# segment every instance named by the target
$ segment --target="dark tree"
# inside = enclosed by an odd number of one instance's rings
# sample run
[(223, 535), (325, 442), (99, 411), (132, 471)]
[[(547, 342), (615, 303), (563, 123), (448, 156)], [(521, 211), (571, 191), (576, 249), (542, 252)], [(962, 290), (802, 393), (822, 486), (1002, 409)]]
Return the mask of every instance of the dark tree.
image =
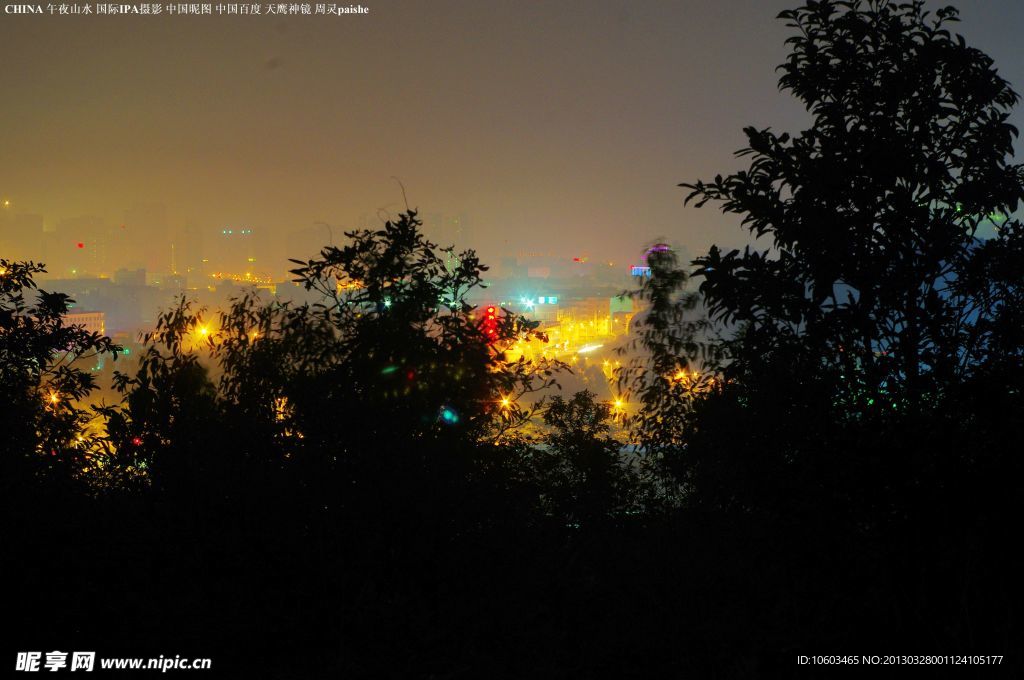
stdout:
[[(760, 555), (757, 591), (778, 597), (775, 633), (791, 640), (939, 640), (951, 645), (982, 639), (1009, 639), (1021, 633), (1004, 603), (1021, 601), (1016, 560), (1001, 541), (1022, 509), (1012, 481), (1021, 479), (1021, 348), (1022, 224), (1011, 216), (1024, 196), (1024, 170), (1010, 161), (1017, 132), (1007, 121), (1018, 98), (987, 56), (948, 30), (956, 10), (925, 11), (923, 2), (815, 1), (779, 15), (793, 31), (779, 86), (807, 106), (812, 127), (794, 135), (747, 127), (749, 167), (733, 174), (682, 185), (690, 190), (687, 202), (719, 204), (724, 212), (738, 215), (757, 243), (738, 252), (713, 249), (695, 262), (703, 304), (720, 335), (715, 386), (692, 395), (680, 419), (663, 421), (670, 430), (652, 441), (671, 442), (666, 467), (685, 487), (687, 507), (722, 518), (746, 544), (745, 555)], [(846, 619), (816, 626), (830, 611), (844, 610)]]
[(794, 31), (791, 55), (781, 68), (780, 88), (799, 98), (813, 118), (811, 128), (795, 136), (747, 127), (748, 147), (737, 154), (752, 158), (749, 169), (708, 182), (686, 184), (698, 206), (717, 201), (725, 212), (739, 214), (752, 235), (771, 245), (765, 250), (722, 253), (717, 248), (697, 261), (702, 293), (714, 319), (737, 327), (726, 375), (738, 377), (773, 370), (781, 362), (790, 372), (828, 375), (835, 398), (855, 412), (870, 404), (920, 409), (923, 396), (969, 375), (981, 364), (994, 310), (966, 280), (980, 245), (977, 233), (983, 223), (997, 218), (1001, 233), (986, 249), (1003, 251), (1021, 228), (1017, 220), (1005, 220), (1024, 194), (1021, 166), (1009, 163), (1016, 131), (1006, 120), (1019, 97), (998, 74), (990, 58), (947, 30), (958, 14), (950, 7), (929, 15), (922, 2), (871, 1), (815, 2), (779, 15)]
[[(0, 259), (0, 430), (3, 434), (3, 483), (6, 489), (5, 497), (23, 491), (34, 475), (49, 470), (68, 480), (92, 465), (107, 451), (100, 438), (85, 429), (95, 414), (81, 403), (96, 389), (95, 377), (88, 369), (101, 354), (116, 358), (119, 349), (108, 338), (68, 323), (65, 317), (73, 300), (64, 294), (37, 290), (35, 276), (45, 272), (44, 266), (33, 262), (14, 262)], [(25, 298), (33, 292), (36, 298), (33, 303)], [(52, 477), (47, 480), (52, 484), (57, 480)]]
[(582, 391), (567, 399), (560, 396), (553, 397), (543, 415), (544, 422), (551, 430), (542, 440), (546, 451), (537, 453), (539, 471), (546, 505), (554, 515), (578, 527), (584, 525), (591, 529), (639, 512), (640, 488), (637, 470), (622, 454), (623, 444), (610, 435), (613, 413), (610, 404), (596, 402), (594, 393)]

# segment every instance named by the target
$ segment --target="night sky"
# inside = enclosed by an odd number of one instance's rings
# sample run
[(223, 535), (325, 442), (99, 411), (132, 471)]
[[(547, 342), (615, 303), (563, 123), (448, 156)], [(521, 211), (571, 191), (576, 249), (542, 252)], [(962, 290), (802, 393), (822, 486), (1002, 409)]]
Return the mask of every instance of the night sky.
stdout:
[[(268, 245), (282, 245), (285, 233), (323, 220), (344, 228), (381, 209), (395, 213), (405, 205), (394, 175), (404, 183), (410, 204), (426, 213), (467, 214), (484, 260), (526, 249), (607, 259), (628, 259), (655, 237), (665, 237), (697, 254), (712, 242), (738, 244), (743, 237), (736, 219), (682, 207), (683, 190), (675, 184), (740, 168), (731, 153), (743, 145), (743, 125), (801, 130), (807, 118), (794, 99), (777, 91), (775, 67), (785, 59), (787, 30), (774, 15), (796, 2), (697, 0), (666, 2), (481, 2), (368, 0), (369, 16), (131, 17), (0, 16), (0, 193), (19, 212), (43, 214), (49, 227), (64, 218), (93, 213), (115, 223), (136, 203), (164, 203), (172, 219), (217, 229), (222, 224), (245, 224), (274, 235)], [(976, 0), (958, 2), (966, 40), (991, 55), (1004, 78), (1024, 90), (1024, 57), (1019, 43), (1024, 24), (1024, 3), (1014, 0)]]

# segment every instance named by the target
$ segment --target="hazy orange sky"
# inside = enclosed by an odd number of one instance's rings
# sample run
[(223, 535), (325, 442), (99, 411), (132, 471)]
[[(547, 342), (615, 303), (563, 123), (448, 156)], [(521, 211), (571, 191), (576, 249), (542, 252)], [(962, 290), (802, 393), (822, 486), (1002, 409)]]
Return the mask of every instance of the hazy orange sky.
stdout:
[[(749, 124), (798, 131), (807, 118), (792, 98), (777, 91), (775, 67), (785, 58), (786, 28), (773, 17), (794, 2), (730, 0), (527, 2), (369, 0), (369, 16), (0, 16), (0, 194), (19, 212), (43, 214), (48, 227), (65, 218), (92, 213), (115, 223), (136, 203), (164, 203), (172, 220), (218, 230), (221, 224), (246, 224), (272, 236), (270, 245), (281, 245), (284, 233), (324, 220), (340, 228), (353, 226), (360, 216), (403, 207), (395, 176), (403, 181), (411, 204), (427, 213), (467, 214), (484, 259), (524, 249), (616, 259), (631, 257), (651, 239), (662, 235), (696, 253), (715, 241), (734, 245), (743, 239), (735, 218), (682, 206), (683, 191), (675, 184), (739, 168), (731, 153), (743, 144), (742, 127)], [(1024, 3), (1014, 0), (961, 1), (960, 33), (993, 57), (1003, 76), (1024, 88), (1024, 57), (1019, 45), (1024, 25)]]

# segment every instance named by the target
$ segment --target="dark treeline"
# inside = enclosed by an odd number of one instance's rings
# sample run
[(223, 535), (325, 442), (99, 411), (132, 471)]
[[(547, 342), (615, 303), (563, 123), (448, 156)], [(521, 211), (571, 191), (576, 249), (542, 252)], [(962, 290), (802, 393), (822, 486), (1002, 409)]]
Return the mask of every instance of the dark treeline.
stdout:
[(1006, 121), (1018, 98), (984, 55), (947, 30), (956, 11), (874, 0), (811, 3), (780, 16), (794, 30), (779, 86), (805, 103), (813, 124), (796, 136), (748, 127), (745, 170), (683, 185), (698, 207), (710, 202), (740, 216), (758, 245), (678, 263), (670, 250), (650, 253), (652, 275), (631, 292), (641, 304), (620, 386), (639, 408), (626, 425), (634, 453), (623, 455), (616, 410), (586, 392), (540, 399), (568, 366), (509, 360), (504, 351), (514, 341), (545, 342), (534, 321), (504, 313), (490, 326), (466, 300), (486, 270), (471, 250), (453, 258), (424, 239), (414, 210), (295, 266), (295, 279), (323, 296), (315, 305), (266, 304), (246, 295), (214, 319), (187, 301), (162, 315), (134, 372), (115, 374), (120, 404), (84, 408), (95, 381), (81, 363), (95, 353), (117, 353), (109, 340), (63, 324), (68, 298), (35, 288), (36, 263), (0, 261), (0, 367), (5, 605), (12, 651), (95, 650), (102, 656), (212, 656), (215, 676), (274, 678), (773, 677), (796, 675), (798, 654), (1004, 654), (1006, 667), (1023, 671), (1019, 538), (1024, 366), (1024, 230), (1012, 215), (1024, 193), (1024, 170), (1009, 161), (1016, 132)]

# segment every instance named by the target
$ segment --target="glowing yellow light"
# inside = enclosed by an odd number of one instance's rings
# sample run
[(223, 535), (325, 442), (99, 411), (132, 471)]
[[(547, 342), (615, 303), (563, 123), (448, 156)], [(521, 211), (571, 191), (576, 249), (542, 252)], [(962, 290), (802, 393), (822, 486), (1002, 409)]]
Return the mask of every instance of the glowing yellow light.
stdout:
[(274, 400), (273, 405), (275, 420), (279, 422), (284, 421), (290, 414), (290, 410), (287, 397), (279, 397)]
[(59, 397), (57, 393), (53, 392), (51, 392), (48, 397), (49, 401), (51, 404), (55, 404), (59, 402)]

